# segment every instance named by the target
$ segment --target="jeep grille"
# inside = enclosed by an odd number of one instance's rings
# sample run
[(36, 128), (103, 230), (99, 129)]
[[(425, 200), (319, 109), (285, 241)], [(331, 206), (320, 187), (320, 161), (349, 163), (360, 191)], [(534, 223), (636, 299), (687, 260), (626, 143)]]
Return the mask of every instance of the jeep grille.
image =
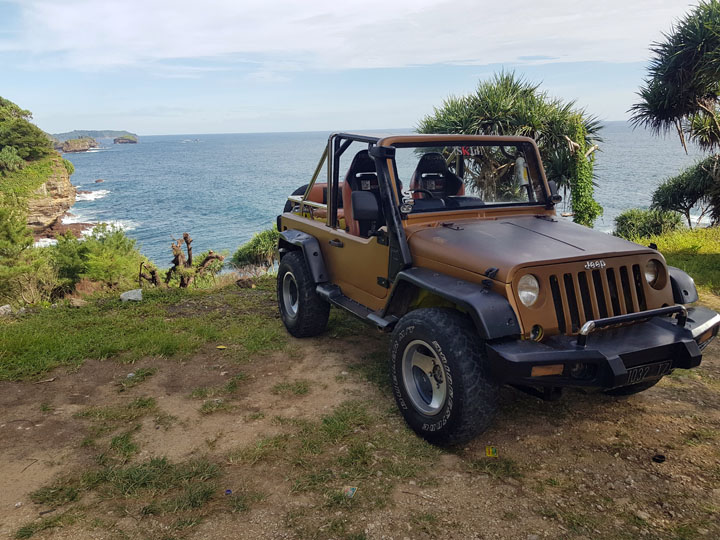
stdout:
[(628, 266), (622, 266), (551, 275), (549, 279), (559, 332), (575, 334), (587, 320), (609, 317), (646, 310), (647, 306), (644, 290), (644, 280), (639, 264)]

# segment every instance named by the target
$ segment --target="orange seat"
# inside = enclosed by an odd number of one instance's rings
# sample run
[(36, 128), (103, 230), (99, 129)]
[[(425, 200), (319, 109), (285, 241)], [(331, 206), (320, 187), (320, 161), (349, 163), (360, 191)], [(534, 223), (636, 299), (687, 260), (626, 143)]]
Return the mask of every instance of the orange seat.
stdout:
[(369, 231), (372, 225), (371, 223), (361, 222), (353, 218), (352, 207), (352, 192), (359, 190), (371, 192), (375, 195), (380, 205), (380, 198), (379, 185), (374, 162), (372, 158), (368, 155), (368, 150), (361, 150), (356, 154), (351, 163), (343, 183), (342, 194), (343, 205), (345, 212), (345, 219), (348, 232), (353, 235), (367, 237)]

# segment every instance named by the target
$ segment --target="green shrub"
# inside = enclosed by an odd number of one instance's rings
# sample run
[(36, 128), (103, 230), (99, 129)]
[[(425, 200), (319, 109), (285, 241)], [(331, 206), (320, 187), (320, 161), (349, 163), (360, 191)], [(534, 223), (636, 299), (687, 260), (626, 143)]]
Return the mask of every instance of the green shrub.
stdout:
[(25, 162), (19, 155), (16, 148), (13, 146), (5, 146), (0, 151), (0, 172), (8, 171), (9, 172), (14, 172), (20, 170), (25, 166)]
[(630, 240), (652, 236), (665, 234), (683, 228), (682, 218), (679, 213), (657, 210), (631, 209), (623, 212), (615, 218), (615, 235)]
[(30, 122), (32, 116), (30, 112), (19, 108), (15, 103), (0, 97), (0, 150), (7, 146), (13, 146), (21, 158), (27, 160), (37, 159), (49, 155), (52, 151), (52, 146), (49, 137), (40, 129)]
[(232, 257), (232, 263), (236, 266), (240, 267), (245, 266), (273, 266), (277, 258), (277, 246), (279, 238), (279, 232), (274, 225), (273, 228), (255, 234), (250, 241), (241, 246)]
[(81, 279), (85, 278), (111, 287), (131, 285), (137, 278), (140, 263), (146, 260), (136, 248), (135, 240), (128, 238), (120, 228), (102, 224), (95, 227), (90, 235), (80, 241), (71, 234), (59, 237), (57, 244), (51, 248), (52, 259), (63, 288), (70, 290)]

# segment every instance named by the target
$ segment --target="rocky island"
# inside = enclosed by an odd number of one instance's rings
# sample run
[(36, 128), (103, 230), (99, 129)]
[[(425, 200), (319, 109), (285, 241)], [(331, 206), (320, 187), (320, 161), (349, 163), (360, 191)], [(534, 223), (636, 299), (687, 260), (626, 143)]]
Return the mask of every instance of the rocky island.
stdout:
[(128, 135), (124, 135), (119, 137), (114, 138), (113, 141), (114, 144), (137, 144), (138, 140), (137, 136), (129, 134)]
[(82, 137), (73, 139), (69, 139), (62, 142), (59, 141), (54, 144), (55, 149), (64, 153), (84, 152), (99, 146), (98, 142), (94, 138), (85, 136), (87, 137)]

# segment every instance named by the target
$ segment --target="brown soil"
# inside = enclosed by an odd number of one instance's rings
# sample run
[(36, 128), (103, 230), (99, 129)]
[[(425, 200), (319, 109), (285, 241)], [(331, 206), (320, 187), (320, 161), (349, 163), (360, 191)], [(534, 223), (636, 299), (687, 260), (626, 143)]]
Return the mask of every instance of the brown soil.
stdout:
[[(273, 417), (317, 420), (349, 398), (371, 400), (384, 410), (395, 407), (390, 393), (367, 380), (356, 368), (370, 352), (381, 355), (388, 342), (386, 336), (372, 334), (363, 337), (292, 340), (289, 350), (247, 362), (232, 351), (208, 346), (186, 362), (149, 357), (131, 367), (110, 361), (89, 361), (73, 373), (59, 368), (39, 383), (0, 383), (0, 536), (12, 536), (20, 526), (43, 516), (52, 516), (62, 510), (32, 503), (28, 495), (61, 476), (93, 467), (96, 451), (81, 444), (88, 433), (88, 420), (73, 416), (87, 407), (126, 403), (139, 396), (154, 396), (160, 410), (175, 417), (167, 428), (148, 417), (134, 437), (140, 449), (136, 461), (163, 455), (174, 461), (204, 454), (225, 465), (221, 485), (233, 490), (248, 483), (268, 496), (245, 513), (218, 512), (182, 533), (182, 538), (292, 538), (305, 537), (406, 538), (720, 538), (720, 447), (720, 346), (710, 345), (700, 370), (674, 374), (644, 393), (625, 399), (571, 392), (558, 402), (544, 402), (510, 389), (502, 391), (502, 410), (493, 427), (466, 447), (440, 454), (421, 477), (405, 479), (395, 486), (388, 505), (371, 510), (340, 512), (317, 507), (316, 498), (290, 491), (289, 465), (281, 460), (259, 468), (246, 464), (228, 464), (225, 457), (231, 451), (285, 431)], [(87, 518), (67, 527), (37, 533), (36, 538), (171, 538), (150, 517), (119, 516), (106, 506), (94, 506), (92, 496), (83, 501)], [(194, 388), (221, 386), (241, 371), (247, 376), (233, 397), (231, 409), (204, 416), (198, 410), (202, 401), (189, 397)], [(305, 395), (278, 395), (271, 390), (277, 383), (290, 380), (308, 381), (310, 391)], [(121, 393), (119, 384), (132, 370), (157, 368), (155, 376)], [(318, 517), (314, 530), (294, 525), (290, 516), (304, 512)], [(337, 518), (347, 523), (347, 531), (334, 535), (323, 520)], [(399, 416), (376, 429), (404, 430)], [(499, 458), (485, 458), (487, 445), (496, 447)], [(663, 464), (652, 461), (657, 454), (665, 457)], [(356, 497), (364, 497), (362, 481)]]

